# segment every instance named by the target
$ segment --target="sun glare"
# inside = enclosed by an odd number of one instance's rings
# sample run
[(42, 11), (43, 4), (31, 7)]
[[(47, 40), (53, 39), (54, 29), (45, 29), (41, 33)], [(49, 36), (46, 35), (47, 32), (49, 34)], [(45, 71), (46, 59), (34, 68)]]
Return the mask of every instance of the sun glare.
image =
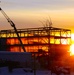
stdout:
[(70, 47), (70, 55), (74, 55), (74, 45), (73, 43)]
[(72, 42), (71, 41), (72, 45), (70, 47), (70, 54), (71, 56), (74, 55), (74, 34), (71, 34), (71, 38)]
[(71, 38), (73, 42), (74, 40), (74, 34), (71, 34)]

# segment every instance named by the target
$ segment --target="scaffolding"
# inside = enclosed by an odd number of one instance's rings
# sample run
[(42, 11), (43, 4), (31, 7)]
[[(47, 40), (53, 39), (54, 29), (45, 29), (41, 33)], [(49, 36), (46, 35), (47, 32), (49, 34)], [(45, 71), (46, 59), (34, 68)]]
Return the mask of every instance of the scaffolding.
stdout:
[[(71, 30), (67, 29), (60, 28), (50, 27), (40, 27), (38, 28), (33, 28), (21, 29), (17, 29), (17, 31), (19, 35), (19, 36), (21, 39), (24, 46), (26, 50), (26, 52), (38, 52), (42, 50), (43, 51), (49, 52), (52, 51), (56, 50), (57, 51), (63, 51), (64, 49), (64, 52), (69, 50), (71, 42)], [(22, 48), (21, 47), (20, 43), (14, 30), (1, 30), (0, 33), (0, 43), (1, 47), (0, 47), (1, 49), (0, 50), (2, 50), (14, 52), (23, 52)]]
[[(54, 66), (53, 65), (54, 63), (54, 65), (58, 64), (58, 65), (62, 63), (62, 62), (66, 62), (66, 59), (68, 59), (70, 55), (70, 51), (69, 53), (71, 42), (71, 30), (67, 29), (60, 28), (50, 27), (41, 27), (37, 28), (33, 28), (21, 29), (17, 29), (17, 31), (21, 40), (23, 44), (25, 49), (26, 49), (26, 52), (31, 52), (32, 54), (33, 59), (34, 57), (35, 62), (35, 64), (37, 60), (38, 62), (41, 66), (41, 68), (47, 68), (45, 69), (49, 68), (47, 69), (51, 68), (50, 65)], [(18, 39), (16, 34), (14, 30), (1, 30), (0, 33), (0, 51), (4, 51), (17, 52), (24, 52)], [(64, 66), (64, 63), (63, 64)]]

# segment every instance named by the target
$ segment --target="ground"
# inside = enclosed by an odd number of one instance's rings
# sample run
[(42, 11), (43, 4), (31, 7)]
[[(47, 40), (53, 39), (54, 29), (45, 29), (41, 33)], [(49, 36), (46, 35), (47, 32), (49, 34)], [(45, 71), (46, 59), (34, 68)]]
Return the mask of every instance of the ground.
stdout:
[[(34, 75), (34, 72), (25, 72), (22, 68), (14, 69), (13, 70), (12, 74), (11, 72), (10, 74), (7, 67), (3, 67), (1, 68), (0, 69), (0, 75)], [(50, 73), (50, 71), (42, 70), (37, 70), (35, 75), (51, 75), (51, 71)], [(71, 75), (74, 75), (74, 73), (71, 73)], [(57, 74), (52, 74), (52, 75), (56, 75)], [(61, 74), (59, 75), (63, 75), (65, 74)]]

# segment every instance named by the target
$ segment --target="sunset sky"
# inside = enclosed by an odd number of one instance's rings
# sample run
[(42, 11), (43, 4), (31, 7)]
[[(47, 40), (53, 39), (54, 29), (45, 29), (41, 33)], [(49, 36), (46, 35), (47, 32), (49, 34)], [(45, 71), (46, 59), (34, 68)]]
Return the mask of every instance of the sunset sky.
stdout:
[[(1, 0), (0, 6), (9, 17), (15, 24), (17, 28), (27, 28), (31, 27), (29, 28), (35, 27), (39, 27), (43, 26), (41, 22), (43, 22), (48, 19), (49, 19), (49, 17), (51, 18), (53, 25), (51, 26), (55, 27), (59, 27), (62, 28), (71, 29), (72, 31), (72, 33), (74, 33), (73, 29), (74, 31), (74, 0)], [(12, 28), (6, 20), (2, 14), (1, 12), (0, 14), (0, 30), (7, 29), (12, 29)]]

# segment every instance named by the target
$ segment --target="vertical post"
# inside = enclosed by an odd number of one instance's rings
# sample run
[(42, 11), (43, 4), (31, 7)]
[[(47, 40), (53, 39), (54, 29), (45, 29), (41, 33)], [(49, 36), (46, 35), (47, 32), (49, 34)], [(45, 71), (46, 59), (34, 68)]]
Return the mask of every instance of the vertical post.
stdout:
[[(51, 53), (50, 48), (50, 26), (48, 29), (48, 33), (47, 31), (48, 35), (48, 58), (50, 58), (50, 51)], [(52, 61), (48, 59), (48, 68), (49, 70), (50, 61)]]
[(37, 53), (34, 53), (34, 75), (36, 75), (36, 57), (35, 54)]

